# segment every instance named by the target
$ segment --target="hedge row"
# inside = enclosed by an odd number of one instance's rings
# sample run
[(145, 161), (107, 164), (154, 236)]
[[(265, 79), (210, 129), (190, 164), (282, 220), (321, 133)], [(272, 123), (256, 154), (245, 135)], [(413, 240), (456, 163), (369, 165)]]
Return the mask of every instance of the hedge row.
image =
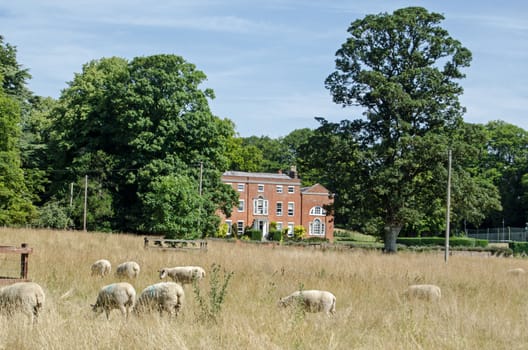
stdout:
[[(398, 237), (396, 242), (408, 246), (445, 246), (445, 237)], [(449, 245), (455, 247), (455, 246), (466, 247), (486, 247), (488, 244), (488, 240), (468, 238), (469, 237), (449, 237)]]
[(512, 241), (511, 243), (510, 241), (508, 245), (511, 250), (512, 250), (514, 255), (528, 255), (528, 242), (522, 242)]

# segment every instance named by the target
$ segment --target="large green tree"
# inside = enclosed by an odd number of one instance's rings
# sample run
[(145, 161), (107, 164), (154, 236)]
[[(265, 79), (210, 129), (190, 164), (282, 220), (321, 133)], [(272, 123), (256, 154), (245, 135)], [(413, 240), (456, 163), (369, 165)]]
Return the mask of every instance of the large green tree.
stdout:
[(24, 123), (29, 113), (31, 93), (26, 85), (30, 76), (29, 72), (18, 63), (16, 55), (16, 47), (4, 41), (4, 37), (0, 36), (0, 170), (0, 225), (17, 225), (29, 223), (35, 214), (35, 208), (32, 203), (35, 198), (32, 182), (27, 179), (31, 177), (29, 173), (23, 170), (21, 150), (22, 145), (20, 141), (22, 134)]
[[(97, 184), (101, 207), (110, 208), (102, 214), (112, 230), (154, 233), (174, 237), (200, 236), (214, 233), (215, 210), (230, 208), (235, 204), (236, 194), (220, 183), (220, 173), (227, 168), (227, 146), (235, 134), (232, 122), (214, 116), (209, 109), (208, 98), (215, 98), (211, 89), (202, 90), (198, 87), (206, 78), (205, 74), (178, 55), (155, 55), (135, 58), (130, 61), (117, 57), (95, 60), (88, 63), (63, 92), (54, 113), (55, 129), (52, 135), (56, 167), (65, 171), (56, 173), (55, 184), (73, 183), (88, 174), (91, 183)], [(200, 210), (188, 211), (187, 195), (192, 192), (198, 196), (200, 181), (203, 187)], [(195, 226), (183, 230), (181, 223), (183, 216)], [(153, 193), (164, 194), (167, 202), (157, 201)], [(60, 186), (53, 191), (64, 196), (65, 186)], [(98, 220), (93, 218), (96, 230)]]
[(460, 69), (469, 66), (472, 54), (440, 26), (443, 16), (420, 7), (410, 7), (397, 10), (390, 14), (369, 15), (353, 22), (348, 29), (349, 37), (336, 54), (336, 70), (324, 81), (335, 101), (344, 106), (358, 106), (364, 109), (364, 118), (325, 127), (337, 128), (338, 134), (345, 134), (346, 138), (336, 140), (350, 144), (347, 149), (351, 149), (350, 159), (343, 170), (356, 184), (351, 189), (337, 194), (344, 201), (340, 204), (350, 207), (362, 216), (364, 221), (383, 227), (385, 247), (386, 252), (396, 252), (396, 239), (401, 229), (407, 224), (418, 220), (441, 206), (440, 194), (445, 192), (447, 151), (454, 133), (461, 124), (464, 110), (458, 99), (463, 90), (457, 81), (465, 77)]

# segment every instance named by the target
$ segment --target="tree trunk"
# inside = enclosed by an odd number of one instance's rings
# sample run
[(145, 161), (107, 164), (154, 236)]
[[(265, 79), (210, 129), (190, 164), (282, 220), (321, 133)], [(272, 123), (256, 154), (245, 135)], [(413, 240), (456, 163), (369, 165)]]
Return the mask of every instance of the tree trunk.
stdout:
[(396, 240), (402, 228), (402, 226), (398, 224), (392, 224), (384, 227), (384, 252), (389, 254), (398, 252), (397, 251), (397, 249)]

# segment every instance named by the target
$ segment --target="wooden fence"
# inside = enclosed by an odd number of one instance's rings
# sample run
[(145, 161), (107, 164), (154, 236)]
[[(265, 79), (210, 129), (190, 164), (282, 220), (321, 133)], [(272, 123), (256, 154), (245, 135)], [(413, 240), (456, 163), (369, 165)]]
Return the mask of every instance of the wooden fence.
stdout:
[(149, 239), (148, 237), (144, 237), (144, 248), (152, 248), (164, 250), (180, 250), (184, 251), (186, 250), (207, 251), (207, 240), (192, 240), (170, 239), (157, 238), (155, 239)]
[(19, 276), (0, 276), (0, 285), (11, 284), (16, 282), (29, 281), (28, 276), (28, 270), (29, 256), (33, 251), (33, 249), (28, 247), (26, 243), (22, 243), (20, 247), (10, 246), (0, 246), (0, 254), (20, 254), (20, 272)]

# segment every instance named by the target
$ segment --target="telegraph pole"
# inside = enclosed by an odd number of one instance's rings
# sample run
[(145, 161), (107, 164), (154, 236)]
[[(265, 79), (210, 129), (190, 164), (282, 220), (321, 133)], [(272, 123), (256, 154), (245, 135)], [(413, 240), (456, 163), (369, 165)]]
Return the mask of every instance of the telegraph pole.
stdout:
[(450, 208), (451, 202), (450, 204), (451, 198), (451, 166), (452, 158), (451, 149), (449, 149), (448, 152), (448, 173), (447, 190), (447, 194), (446, 217), (446, 221), (445, 244), (445, 262), (447, 265), (449, 253), (449, 246), (450, 224)]
[(87, 208), (87, 197), (88, 179), (88, 175), (85, 175), (85, 179), (84, 204), (83, 223), (83, 231), (87, 232), (86, 231), (86, 226)]

